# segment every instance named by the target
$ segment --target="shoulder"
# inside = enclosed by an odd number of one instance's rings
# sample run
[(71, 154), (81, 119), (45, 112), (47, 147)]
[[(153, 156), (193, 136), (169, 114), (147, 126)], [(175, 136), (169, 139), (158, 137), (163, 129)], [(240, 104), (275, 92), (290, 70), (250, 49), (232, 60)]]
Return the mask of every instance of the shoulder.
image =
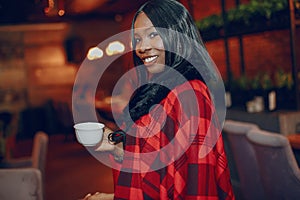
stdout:
[(214, 110), (212, 101), (211, 100), (209, 91), (207, 86), (202, 81), (198, 80), (191, 80), (193, 81), (188, 81), (176, 87), (172, 90), (170, 92), (162, 103), (165, 110), (171, 117), (172, 115), (176, 116), (179, 114), (180, 117), (184, 113), (189, 116), (200, 116), (200, 110), (203, 116), (204, 115), (210, 116), (213, 110)]
[(187, 81), (182, 84), (177, 86), (173, 89), (171, 91), (168, 95), (167, 98), (169, 100), (175, 100), (179, 97), (183, 97), (188, 98), (190, 97), (190, 95), (198, 97), (196, 98), (199, 99), (205, 99), (210, 101), (210, 93), (208, 88), (204, 82), (200, 80), (190, 80), (192, 81)]

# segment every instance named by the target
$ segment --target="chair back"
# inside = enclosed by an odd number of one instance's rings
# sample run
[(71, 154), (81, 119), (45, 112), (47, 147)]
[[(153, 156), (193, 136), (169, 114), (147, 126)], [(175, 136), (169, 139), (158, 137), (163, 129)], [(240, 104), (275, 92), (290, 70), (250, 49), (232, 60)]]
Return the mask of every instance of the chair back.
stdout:
[(263, 188), (259, 174), (258, 166), (254, 151), (251, 145), (247, 139), (246, 134), (251, 130), (256, 130), (260, 128), (256, 125), (251, 123), (235, 121), (231, 120), (226, 120), (223, 129), (224, 136), (228, 142), (230, 151), (228, 157), (232, 156), (233, 163), (230, 164), (234, 167), (237, 172), (237, 176), (239, 184), (239, 188), (237, 198), (248, 200), (259, 199), (264, 199), (264, 193)]
[(267, 199), (274, 200), (293, 200), (300, 199), (300, 173), (299, 168), (297, 164), (288, 139), (284, 136), (277, 133), (259, 130), (251, 130), (247, 135), (247, 137), (251, 143), (255, 151), (256, 157), (258, 161), (260, 172), (262, 178), (262, 182), (266, 192)]
[(41, 174), (39, 170), (34, 168), (19, 168), (15, 169), (0, 169), (0, 199), (3, 200), (43, 200), (43, 190), (42, 186), (43, 184), (41, 178)]
[(32, 167), (35, 168), (39, 169), (41, 172), (43, 180), (44, 179), (45, 173), (45, 168), (47, 156), (48, 144), (48, 140), (49, 140), (48, 136), (45, 132), (41, 131), (40, 131), (38, 132), (37, 132), (34, 138), (32, 152)]

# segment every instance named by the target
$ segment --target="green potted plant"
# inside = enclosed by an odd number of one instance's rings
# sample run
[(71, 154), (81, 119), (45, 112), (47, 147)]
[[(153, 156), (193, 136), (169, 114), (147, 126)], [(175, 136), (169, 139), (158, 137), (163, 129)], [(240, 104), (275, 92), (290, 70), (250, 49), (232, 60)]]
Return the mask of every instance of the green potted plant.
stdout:
[(249, 92), (250, 86), (250, 80), (246, 75), (242, 75), (237, 78), (234, 78), (231, 85), (230, 89), (232, 101), (233, 106), (242, 107), (244, 107), (247, 101), (249, 101), (251, 97)]
[(276, 99), (277, 107), (280, 109), (290, 109), (294, 107), (293, 105), (295, 105), (295, 98), (293, 92), (293, 80), (291, 72), (286, 72), (282, 69), (277, 69), (274, 76), (275, 87), (276, 89)]
[(276, 101), (276, 93), (274, 87), (273, 81), (269, 73), (266, 72), (262, 74), (261, 81), (261, 87), (263, 91), (263, 95), (265, 111), (273, 111), (277, 108)]
[(222, 18), (221, 15), (213, 14), (201, 20), (195, 22), (203, 38), (207, 38), (214, 39), (218, 38), (221, 36), (220, 32), (222, 28), (224, 23)]
[[(240, 4), (239, 6), (229, 9), (226, 13), (228, 24), (228, 28), (227, 33), (229, 36), (232, 35), (249, 33), (262, 31), (277, 28), (284, 28), (288, 26), (289, 22), (289, 17), (288, 0), (252, 0), (246, 4)], [(196, 23), (205, 40), (215, 39), (223, 35), (222, 30), (224, 27), (224, 22), (223, 18), (221, 14), (214, 14), (197, 21)]]

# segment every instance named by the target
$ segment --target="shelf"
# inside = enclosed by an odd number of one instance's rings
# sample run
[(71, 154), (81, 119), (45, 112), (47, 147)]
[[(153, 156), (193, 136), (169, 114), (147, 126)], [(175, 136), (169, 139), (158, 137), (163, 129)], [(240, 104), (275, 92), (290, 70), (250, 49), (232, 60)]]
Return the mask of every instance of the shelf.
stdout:
[(225, 28), (224, 26), (220, 28), (212, 27), (206, 30), (200, 30), (200, 32), (202, 36), (204, 41), (208, 41), (212, 40), (221, 39), (225, 37), (230, 38), (228, 37), (233, 37), (252, 34), (259, 33), (276, 30), (288, 29), (290, 28), (289, 23), (290, 25), (290, 15), (289, 10), (282, 10), (275, 13), (274, 13), (272, 18), (268, 19), (264, 17), (257, 17), (250, 22), (252, 23), (238, 22), (239, 21), (230, 22)]
[[(214, 29), (207, 31), (200, 31), (203, 39), (205, 41), (210, 41), (212, 40), (223, 39), (224, 37), (231, 38), (229, 37), (245, 36), (247, 35), (260, 33), (269, 31), (280, 30), (289, 29), (289, 27), (288, 23), (283, 23), (275, 25), (262, 24), (258, 26), (255, 27), (251, 26), (244, 27), (242, 26), (238, 26), (232, 25), (231, 27), (233, 28), (229, 28), (225, 36), (225, 33), (224, 28), (218, 29)], [(237, 27), (239, 28), (234, 28), (234, 26)]]
[(236, 120), (247, 122), (255, 123), (256, 124), (261, 128), (269, 131), (274, 132), (280, 133), (284, 135), (288, 135), (296, 132), (296, 126), (299, 122), (300, 112), (298, 111), (280, 110), (272, 112), (268, 112), (266, 111), (254, 113), (249, 113), (244, 110), (242, 110), (234, 108), (231, 108), (227, 110), (227, 119)]
[[(228, 43), (228, 39), (232, 37), (240, 37), (239, 40), (241, 65), (241, 72), (244, 72), (245, 67), (244, 66), (243, 41), (241, 37), (246, 35), (255, 34), (271, 31), (280, 30), (289, 30), (290, 34), (292, 67), (293, 79), (295, 86), (292, 92), (295, 98), (295, 102), (290, 104), (295, 104), (296, 110), (300, 110), (300, 90), (297, 90), (297, 87), (300, 87), (300, 81), (296, 78), (296, 74), (300, 73), (300, 63), (295, 52), (299, 52), (299, 47), (295, 44), (296, 38), (300, 37), (296, 34), (296, 27), (300, 26), (299, 9), (295, 10), (294, 4), (294, 0), (287, 0), (289, 4), (288, 8), (272, 13), (271, 17), (268, 19), (262, 16), (254, 16), (247, 23), (242, 21), (232, 21), (228, 22), (222, 27), (211, 27), (204, 30), (199, 30), (204, 41), (206, 42), (214, 40), (224, 40), (226, 59), (226, 63), (227, 75), (230, 83), (232, 75), (230, 63), (229, 61), (230, 59)], [(225, 5), (225, 0), (222, 0), (222, 8), (223, 18), (222, 20), (226, 22)]]

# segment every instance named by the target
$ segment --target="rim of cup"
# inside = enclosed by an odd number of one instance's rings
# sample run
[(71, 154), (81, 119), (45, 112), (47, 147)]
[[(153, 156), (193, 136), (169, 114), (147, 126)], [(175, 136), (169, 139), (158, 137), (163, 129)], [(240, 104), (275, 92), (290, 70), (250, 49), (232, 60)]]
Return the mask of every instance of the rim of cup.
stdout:
[[(83, 123), (78, 123), (74, 125), (74, 128), (78, 130), (95, 130), (104, 128), (106, 126), (102, 123), (96, 122), (81, 122)], [(89, 126), (92, 125), (94, 126)]]

